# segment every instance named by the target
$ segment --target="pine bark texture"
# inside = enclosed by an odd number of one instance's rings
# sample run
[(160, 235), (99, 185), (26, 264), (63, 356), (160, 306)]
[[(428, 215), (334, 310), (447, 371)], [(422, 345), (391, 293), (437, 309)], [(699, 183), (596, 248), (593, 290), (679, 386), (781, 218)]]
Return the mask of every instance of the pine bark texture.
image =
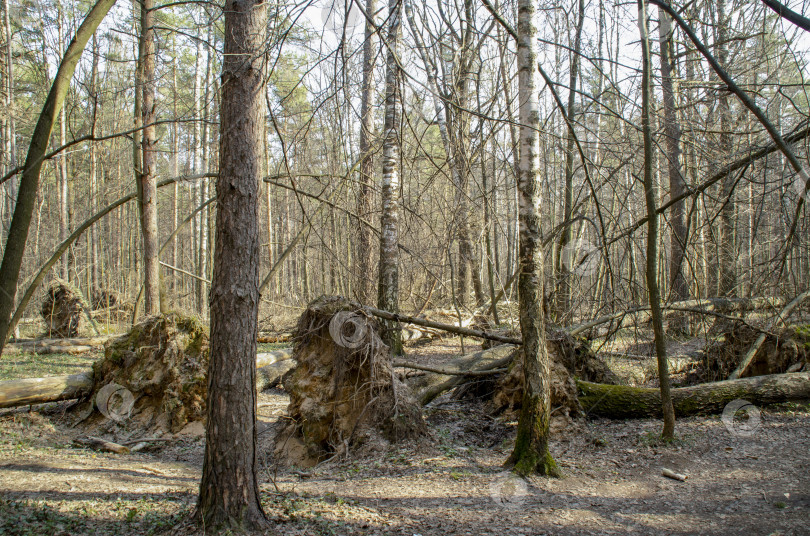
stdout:
[[(388, 49), (386, 63), (385, 107), (381, 194), (382, 204), (379, 269), (378, 308), (396, 313), (399, 309), (398, 300), (399, 257), (398, 252), (399, 203), (400, 177), (399, 171), (400, 149), (400, 124), (401, 106), (399, 86), (400, 78), (400, 67), (398, 63), (398, 48), (400, 37), (402, 4), (401, 0), (390, 0), (387, 36)], [(391, 349), (392, 353), (397, 354), (402, 352), (401, 337), (393, 322), (385, 322), (383, 328), (381, 338)]]
[(160, 268), (158, 252), (159, 244), (157, 218), (156, 152), (155, 147), (157, 143), (155, 122), (156, 118), (155, 101), (156, 84), (155, 73), (155, 57), (154, 0), (143, 0), (141, 7), (141, 36), (139, 46), (139, 65), (141, 86), (137, 90), (141, 92), (140, 106), (142, 131), (140, 170), (135, 170), (139, 181), (139, 203), (144, 265), (144, 311), (148, 316), (160, 312), (159, 286), (159, 272)]
[(538, 178), (539, 166), (539, 113), (538, 90), (536, 83), (537, 47), (537, 10), (532, 0), (518, 0), (518, 51), (520, 147), (518, 186), (519, 212), (519, 266), (520, 274), (518, 282), (519, 313), (523, 345), (524, 375), (525, 382), (522, 408), (519, 419), (515, 447), (507, 462), (517, 473), (525, 475), (536, 472), (545, 475), (558, 475), (559, 471), (548, 450), (550, 409), (550, 393), (549, 386), (550, 366), (545, 341), (544, 315), (542, 302), (544, 281), (543, 268), (543, 253), (540, 229), (541, 198)]
[(260, 248), (259, 231), (259, 188), (265, 115), (264, 104), (264, 57), (262, 49), (266, 33), (266, 5), (256, 0), (229, 0), (224, 7), (225, 28), (220, 133), (220, 172), (217, 184), (216, 241), (210, 301), (211, 351), (209, 364), (206, 445), (197, 514), (199, 522), (206, 528), (265, 529), (268, 523), (260, 505), (257, 474), (256, 397), (256, 341), (258, 325)]

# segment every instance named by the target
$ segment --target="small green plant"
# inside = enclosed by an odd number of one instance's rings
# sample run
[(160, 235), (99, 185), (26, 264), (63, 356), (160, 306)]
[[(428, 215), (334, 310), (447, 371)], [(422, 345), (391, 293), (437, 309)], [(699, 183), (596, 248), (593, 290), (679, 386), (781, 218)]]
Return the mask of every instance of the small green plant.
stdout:
[(775, 503), (776, 508), (781, 509), (783, 509), (787, 507), (786, 503), (782, 501), (779, 501)]

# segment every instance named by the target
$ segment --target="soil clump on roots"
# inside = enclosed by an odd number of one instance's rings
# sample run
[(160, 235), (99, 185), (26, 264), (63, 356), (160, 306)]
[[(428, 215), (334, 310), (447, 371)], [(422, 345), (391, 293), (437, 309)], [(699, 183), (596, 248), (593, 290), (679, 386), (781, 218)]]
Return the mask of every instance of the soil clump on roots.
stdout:
[(420, 406), (409, 387), (401, 382), (393, 370), (390, 349), (379, 338), (379, 322), (363, 313), (360, 305), (341, 297), (321, 297), (310, 304), (298, 321), (297, 342), (293, 356), (299, 365), (284, 379), (284, 386), (290, 395), (289, 422), (276, 436), (276, 455), (291, 464), (309, 467), (335, 455), (346, 455), (351, 450), (369, 452), (393, 442), (419, 439), (428, 435)]
[(87, 308), (80, 291), (65, 281), (57, 280), (47, 289), (45, 298), (42, 302), (40, 312), (46, 326), (46, 337), (70, 338), (77, 337), (83, 311)]
[(87, 435), (104, 435), (114, 441), (179, 432), (192, 423), (204, 422), (207, 393), (207, 373), (209, 354), (209, 340), (205, 329), (197, 319), (172, 313), (150, 317), (134, 326), (129, 333), (106, 344), (104, 358), (93, 364), (94, 387), (91, 396), (75, 410)]

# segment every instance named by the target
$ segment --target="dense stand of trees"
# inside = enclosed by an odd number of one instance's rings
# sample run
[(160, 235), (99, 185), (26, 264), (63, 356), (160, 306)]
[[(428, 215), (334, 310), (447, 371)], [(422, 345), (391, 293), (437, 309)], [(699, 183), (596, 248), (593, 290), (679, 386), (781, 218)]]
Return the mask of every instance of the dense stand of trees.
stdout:
[[(319, 32), (320, 14), (298, 5), (271, 5), (264, 48), (268, 62), (263, 172), (268, 178), (262, 198), (262, 273), (266, 273), (295, 238), (302, 235), (263, 293), (265, 311), (270, 304), (298, 305), (322, 293), (338, 293), (373, 301), (377, 282), (384, 167), (397, 172), (399, 303), (407, 311), (455, 304), (463, 314), (491, 299), (508, 283), (517, 265), (517, 110), (516, 45), (483, 2), (457, 4), (403, 2), (398, 53), (393, 53), (387, 7), (373, 3), (331, 6), (329, 28)], [(148, 272), (145, 309), (152, 311), (158, 287), (154, 260), (160, 260), (166, 306), (207, 315), (212, 264), (213, 204), (196, 214), (158, 258), (154, 253), (182, 220), (214, 194), (210, 177), (184, 180), (155, 194), (149, 186), (157, 179), (217, 172), (222, 16), (213, 6), (182, 5), (163, 9), (118, 4), (87, 46), (55, 123), (48, 152), (83, 137), (89, 137), (44, 161), (22, 262), (21, 287), (69, 233), (106, 204), (141, 186), (157, 200), (155, 214), (130, 203), (104, 217), (72, 245), (51, 275), (70, 280), (88, 295), (96, 288), (116, 290), (134, 301)], [(572, 2), (541, 5), (539, 65), (551, 84), (540, 84), (542, 229), (546, 251), (547, 297), (554, 322), (569, 323), (645, 302), (646, 295), (644, 206), (640, 59), (634, 9), (621, 3)], [(748, 161), (749, 154), (773, 142), (756, 118), (727, 87), (670, 17), (658, 10), (651, 21), (652, 95), (653, 174), (661, 215), (658, 278), (663, 302), (699, 297), (794, 294), (807, 286), (810, 266), (805, 211), (794, 211), (803, 191), (800, 177), (778, 150)], [(720, 64), (784, 136), (807, 126), (807, 34), (764, 5), (752, 2), (696, 2), (680, 13)], [(65, 47), (89, 6), (46, 2), (41, 9), (25, 2), (2, 7), (0, 162), (7, 173), (23, 162), (36, 120)], [(385, 98), (391, 58), (403, 74), (397, 78), (399, 154), (394, 162), (386, 161)], [(3, 181), (0, 218), (7, 237), (21, 175)], [(487, 4), (508, 24), (516, 22), (516, 6)], [(799, 160), (806, 163), (806, 136), (791, 144)], [(705, 181), (744, 160), (707, 188)], [(785, 243), (786, 231), (796, 224), (791, 242)]]

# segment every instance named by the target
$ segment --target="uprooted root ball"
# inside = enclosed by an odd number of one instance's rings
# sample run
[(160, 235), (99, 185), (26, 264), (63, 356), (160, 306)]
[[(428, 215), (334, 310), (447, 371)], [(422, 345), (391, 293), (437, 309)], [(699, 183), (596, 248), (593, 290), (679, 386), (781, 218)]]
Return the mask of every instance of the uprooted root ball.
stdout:
[(209, 355), (209, 339), (204, 327), (195, 319), (173, 313), (166, 315), (153, 316), (134, 326), (129, 333), (106, 344), (104, 358), (93, 365), (94, 387), (91, 398), (92, 411), (83, 423), (94, 432), (112, 434), (118, 439), (133, 435), (176, 433), (192, 422), (204, 420), (207, 391), (207, 371)]
[(298, 365), (283, 383), (290, 396), (289, 423), (276, 437), (276, 454), (294, 465), (310, 466), (335, 454), (346, 454), (350, 449), (371, 448), (384, 443), (417, 438), (427, 435), (420, 407), (409, 388), (398, 379), (393, 371), (389, 348), (380, 340), (378, 322), (363, 313), (359, 305), (340, 297), (322, 297), (311, 303), (299, 319), (297, 344), (293, 356)]
[[(549, 353), (550, 369), (550, 389), (551, 407), (565, 415), (577, 416), (582, 412), (578, 400), (577, 389), (574, 378), (581, 379), (597, 383), (612, 384), (620, 383), (618, 378), (591, 350), (586, 340), (574, 338), (564, 332), (548, 331), (547, 336), (546, 347)], [(506, 373), (496, 380), (492, 401), (493, 408), (497, 411), (514, 412), (521, 407), (522, 403), (524, 378), (523, 373), (522, 359), (519, 354)]]
[(45, 323), (48, 337), (70, 338), (78, 336), (79, 327), (83, 311), (87, 306), (83, 299), (80, 291), (72, 285), (64, 281), (56, 280), (47, 290), (45, 298), (42, 303), (40, 311)]

